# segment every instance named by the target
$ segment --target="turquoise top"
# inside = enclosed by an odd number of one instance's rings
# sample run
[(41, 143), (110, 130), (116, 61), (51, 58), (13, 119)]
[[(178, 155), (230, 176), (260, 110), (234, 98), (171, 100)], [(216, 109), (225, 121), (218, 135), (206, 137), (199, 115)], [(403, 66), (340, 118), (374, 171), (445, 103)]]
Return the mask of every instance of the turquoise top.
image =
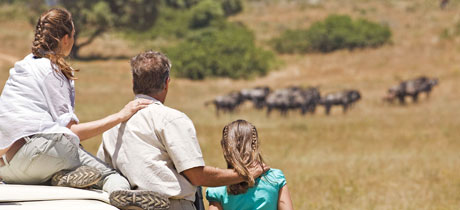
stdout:
[(254, 210), (258, 209), (269, 210), (274, 210), (278, 209), (278, 202), (279, 192), (282, 187), (286, 184), (286, 180), (284, 175), (282, 171), (278, 169), (271, 169), (255, 180), (255, 187), (249, 188), (247, 192), (243, 194), (233, 195), (227, 194), (227, 186), (219, 187), (211, 187), (207, 188), (206, 195), (207, 200), (211, 202), (212, 201), (219, 202), (222, 206), (224, 210)]

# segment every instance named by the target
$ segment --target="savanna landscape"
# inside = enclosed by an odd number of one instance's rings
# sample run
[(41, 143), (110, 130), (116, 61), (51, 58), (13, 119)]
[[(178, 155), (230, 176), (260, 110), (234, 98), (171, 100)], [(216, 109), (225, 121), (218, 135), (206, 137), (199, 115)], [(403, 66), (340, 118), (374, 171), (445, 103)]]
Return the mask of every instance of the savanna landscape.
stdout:
[[(266, 75), (247, 79), (207, 78), (199, 81), (173, 77), (165, 104), (186, 113), (194, 122), (206, 164), (219, 167), (226, 167), (220, 146), (221, 133), (224, 125), (236, 119), (245, 119), (257, 126), (264, 159), (271, 167), (281, 169), (285, 173), (295, 209), (373, 209), (377, 210), (396, 209), (458, 209), (460, 205), (460, 36), (456, 35), (455, 28), (460, 22), (460, 1), (451, 1), (445, 9), (440, 9), (438, 0), (322, 0), (316, 1), (286, 0), (244, 1), (244, 11), (229, 18), (230, 22), (241, 22), (254, 32), (257, 45), (270, 51), (269, 40), (289, 29), (306, 28), (332, 14), (344, 14), (356, 18), (364, 18), (388, 25), (392, 32), (391, 42), (380, 47), (349, 50), (339, 50), (327, 53), (275, 54), (279, 64)], [(76, 75), (76, 114), (82, 122), (98, 119), (120, 110), (132, 97), (129, 58), (147, 49), (159, 50), (165, 44), (165, 40), (147, 40), (143, 42), (127, 40), (112, 31), (101, 36), (88, 46), (81, 49), (81, 55), (100, 55), (95, 59), (68, 59), (73, 66), (81, 70)], [(203, 104), (219, 95), (255, 86), (268, 86), (273, 89), (295, 86), (318, 86), (322, 94), (345, 89), (358, 89), (363, 97), (349, 112), (343, 114), (341, 108), (334, 107), (330, 115), (325, 115), (323, 107), (318, 108), (315, 114), (302, 115), (297, 111), (292, 111), (285, 117), (274, 111), (268, 118), (264, 110), (254, 110), (249, 102), (244, 104), (235, 112), (216, 116), (214, 107)], [(11, 13), (12, 9), (6, 6), (0, 9), (0, 89), (8, 78), (8, 71), (16, 61), (28, 54), (33, 40), (33, 27), (21, 14)], [(387, 89), (403, 80), (415, 78), (422, 75), (439, 78), (439, 85), (434, 88), (429, 99), (423, 94), (417, 104), (408, 101), (407, 105), (389, 104), (382, 101)], [(81, 142), (94, 155), (101, 141), (100, 136)]]

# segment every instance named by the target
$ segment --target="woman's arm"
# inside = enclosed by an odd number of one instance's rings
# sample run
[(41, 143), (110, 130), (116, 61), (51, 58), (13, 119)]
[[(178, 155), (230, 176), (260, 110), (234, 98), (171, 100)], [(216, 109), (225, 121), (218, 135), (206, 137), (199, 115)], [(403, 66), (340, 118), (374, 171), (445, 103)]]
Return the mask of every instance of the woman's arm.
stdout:
[(279, 194), (278, 205), (278, 209), (281, 210), (293, 210), (293, 206), (290, 194), (288, 190), (288, 189), (287, 185), (284, 185), (280, 190)]
[(100, 134), (104, 132), (118, 124), (127, 120), (134, 114), (139, 110), (144, 108), (153, 102), (151, 100), (143, 99), (135, 99), (127, 104), (122, 110), (117, 113), (108, 116), (102, 119), (89, 122), (76, 124), (73, 120), (66, 126), (79, 137), (81, 142), (82, 141), (92, 137)]
[(209, 210), (223, 210), (223, 209), (219, 202), (211, 201), (209, 203)]

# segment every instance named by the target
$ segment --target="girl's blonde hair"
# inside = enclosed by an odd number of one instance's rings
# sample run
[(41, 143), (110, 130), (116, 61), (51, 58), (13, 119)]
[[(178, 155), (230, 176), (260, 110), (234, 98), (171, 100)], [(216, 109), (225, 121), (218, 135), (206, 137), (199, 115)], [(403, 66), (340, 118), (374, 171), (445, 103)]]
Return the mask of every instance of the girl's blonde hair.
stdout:
[(56, 70), (54, 65), (52, 65), (55, 71), (60, 71), (69, 79), (77, 79), (74, 76), (74, 72), (79, 70), (74, 70), (65, 60), (63, 55), (58, 53), (60, 41), (65, 35), (72, 36), (72, 32), (74, 27), (71, 14), (67, 10), (58, 8), (53, 8), (42, 14), (38, 20), (35, 30), (34, 41), (33, 40), (32, 52), (35, 57), (40, 58), (44, 57), (50, 59), (50, 61), (58, 67)]
[(246, 192), (248, 188), (254, 186), (255, 182), (255, 178), (249, 172), (249, 168), (254, 167), (258, 165), (262, 166), (264, 162), (260, 153), (259, 148), (260, 147), (257, 130), (254, 125), (244, 120), (237, 120), (225, 126), (223, 130), (223, 136), (221, 142), (222, 150), (223, 148), (224, 157), (227, 163), (229, 169), (233, 169), (240, 175), (245, 178), (245, 182), (228, 186), (227, 189), (228, 193), (234, 195), (244, 193)]

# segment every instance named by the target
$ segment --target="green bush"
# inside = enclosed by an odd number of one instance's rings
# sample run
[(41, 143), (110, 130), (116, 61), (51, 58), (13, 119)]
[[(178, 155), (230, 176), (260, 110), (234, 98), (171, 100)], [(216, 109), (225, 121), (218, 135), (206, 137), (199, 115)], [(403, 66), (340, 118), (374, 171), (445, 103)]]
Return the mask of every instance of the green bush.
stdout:
[(222, 8), (225, 14), (225, 16), (228, 16), (236, 14), (242, 11), (243, 10), (243, 6), (241, 0), (221, 0), (222, 2)]
[(198, 3), (201, 0), (164, 0), (165, 4), (170, 7), (177, 8), (189, 8), (194, 5)]
[(254, 37), (251, 31), (242, 26), (228, 23), (218, 28), (213, 28), (191, 37), (174, 47), (169, 48), (165, 50), (173, 65), (173, 69), (172, 74), (175, 76), (188, 78), (196, 80), (208, 77), (229, 77), (234, 79), (241, 78), (248, 78), (260, 75), (264, 75), (268, 72), (274, 61), (274, 57), (273, 53), (257, 48), (254, 43)]
[(224, 12), (223, 12), (221, 4), (214, 0), (202, 0), (196, 5), (191, 8), (191, 17), (190, 24), (191, 28), (200, 28), (209, 26), (211, 22), (215, 20), (222, 19), (224, 16)]
[(307, 39), (306, 38), (307, 34), (307, 30), (286, 30), (281, 36), (281, 37), (271, 40), (271, 44), (276, 50), (277, 51), (281, 53), (299, 53), (308, 52), (309, 50), (309, 43)]
[(343, 15), (330, 15), (323, 21), (314, 23), (308, 30), (300, 30), (286, 31), (279, 37), (272, 40), (271, 43), (276, 50), (281, 53), (293, 53), (300, 52), (302, 53), (314, 51), (325, 52), (329, 52), (340, 49), (350, 49), (370, 47), (378, 47), (390, 41), (391, 33), (389, 27), (374, 23), (364, 19), (360, 19), (353, 21), (349, 16)]
[(136, 41), (146, 39), (151, 39), (162, 38), (169, 41), (173, 40), (182, 39), (191, 35), (200, 33), (210, 27), (215, 27), (226, 22), (226, 16), (233, 14), (243, 9), (238, 7), (239, 4), (241, 6), (240, 0), (163, 0), (163, 4), (160, 5), (158, 9), (158, 15), (155, 21), (155, 25), (146, 31), (140, 31), (127, 29), (122, 31), (126, 38)]

